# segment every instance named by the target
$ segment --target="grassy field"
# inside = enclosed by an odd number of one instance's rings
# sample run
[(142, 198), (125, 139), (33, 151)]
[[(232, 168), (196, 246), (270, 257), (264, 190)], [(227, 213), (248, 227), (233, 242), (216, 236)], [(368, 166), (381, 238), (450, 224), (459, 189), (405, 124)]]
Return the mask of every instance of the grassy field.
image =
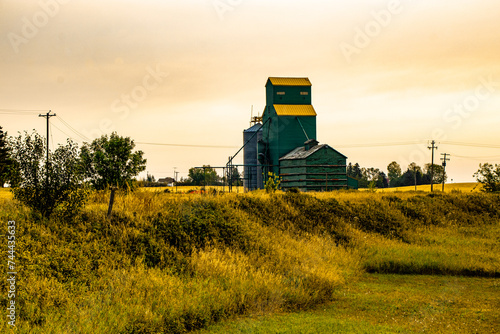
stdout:
[[(163, 192), (167, 191), (173, 193), (187, 193), (191, 191), (200, 192), (203, 187), (197, 186), (180, 186), (178, 187), (145, 187), (139, 188), (140, 191), (153, 192)], [(477, 183), (453, 183), (445, 185), (445, 192), (459, 191), (462, 192), (473, 192), (480, 191), (481, 185)], [(415, 186), (408, 186), (406, 187), (401, 187), (380, 189), (376, 189), (377, 192), (398, 192), (415, 191)], [(0, 198), (12, 198), (12, 196), (9, 188), (0, 188)], [(206, 191), (215, 190), (224, 192), (228, 192), (228, 187), (218, 186), (206, 187)], [(417, 191), (430, 192), (430, 185), (417, 185)], [(243, 187), (233, 187), (232, 191), (235, 193), (244, 193), (245, 191)], [(442, 185), (434, 185), (434, 191), (440, 192), (442, 189)], [(368, 191), (368, 189), (361, 189), (361, 191)]]
[[(445, 192), (452, 192), (456, 191), (463, 192), (473, 192), (480, 191), (482, 187), (480, 183), (471, 182), (469, 183), (453, 183), (445, 184)], [(405, 187), (397, 187), (391, 188), (377, 189), (377, 191), (383, 192), (406, 191), (415, 191), (415, 186), (407, 186)], [(416, 190), (421, 191), (430, 192), (432, 186), (428, 185), (417, 185)], [(438, 192), (442, 192), (442, 184), (433, 184), (433, 190)], [(366, 191), (368, 189), (362, 189)]]
[(365, 274), (354, 284), (343, 290), (336, 292), (333, 302), (309, 311), (272, 315), (260, 315), (236, 319), (211, 326), (210, 328), (198, 331), (197, 334), (248, 333), (260, 334), (271, 333), (293, 334), (298, 333), (478, 333), (498, 333), (500, 329), (499, 307), (500, 293), (500, 283), (497, 279), (415, 275)]
[[(0, 223), (5, 231), (8, 219), (16, 221), (18, 333), (183, 333), (206, 328), (213, 333), (308, 333), (312, 332), (395, 333), (421, 332), (438, 333), (493, 333), (499, 327), (500, 229), (500, 195), (475, 192), (428, 193), (407, 191), (394, 193), (349, 191), (311, 194), (278, 193), (271, 195), (262, 192), (212, 195), (167, 193), (142, 189), (128, 194), (118, 192), (112, 218), (106, 219), (109, 192), (93, 192), (83, 210), (72, 219), (56, 214), (49, 220), (43, 219), (9, 197), (3, 188), (0, 192)], [(2, 278), (0, 300), (3, 310), (7, 305), (7, 281)], [(3, 316), (0, 321), (0, 332), (6, 332), (9, 328)], [(7, 277), (6, 266), (0, 266), (0, 277)]]

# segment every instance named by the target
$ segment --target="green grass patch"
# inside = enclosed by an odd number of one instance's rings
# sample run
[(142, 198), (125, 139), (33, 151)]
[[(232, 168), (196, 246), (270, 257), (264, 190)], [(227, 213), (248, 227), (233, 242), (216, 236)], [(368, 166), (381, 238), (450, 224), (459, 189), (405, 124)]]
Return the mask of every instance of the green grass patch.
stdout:
[(416, 276), (412, 275), (387, 275), (372, 274), (363, 276), (359, 281), (336, 293), (334, 302), (311, 311), (274, 315), (255, 316), (237, 319), (218, 324), (196, 333), (201, 334), (237, 333), (399, 333), (498, 333), (500, 326), (500, 315), (498, 299), (500, 301), (500, 282), (494, 279), (455, 277)]

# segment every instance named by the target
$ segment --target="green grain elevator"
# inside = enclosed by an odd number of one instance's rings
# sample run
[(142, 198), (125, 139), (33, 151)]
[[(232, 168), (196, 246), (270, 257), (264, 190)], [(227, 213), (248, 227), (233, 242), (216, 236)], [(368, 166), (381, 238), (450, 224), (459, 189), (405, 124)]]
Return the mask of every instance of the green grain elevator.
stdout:
[[(316, 125), (316, 112), (312, 105), (311, 84), (308, 78), (291, 78), (269, 77), (266, 84), (266, 106), (262, 115), (262, 137), (258, 142), (258, 161), (261, 166), (264, 176), (262, 182), (267, 180), (267, 173), (271, 172), (281, 177), (281, 189), (297, 188), (303, 191), (316, 191), (348, 188), (348, 179), (346, 173), (346, 157), (326, 144), (319, 145), (317, 140)], [(357, 188), (356, 184), (350, 180), (349, 187)]]
[(311, 103), (311, 84), (308, 78), (276, 78), (272, 77), (267, 80), (266, 87), (266, 106), (262, 116), (263, 125), (263, 130), (262, 139), (259, 144), (259, 159), (263, 165), (268, 166), (267, 171), (279, 175), (279, 159), (283, 156), (299, 146), (303, 145), (305, 141), (312, 139), (316, 139), (316, 113)]

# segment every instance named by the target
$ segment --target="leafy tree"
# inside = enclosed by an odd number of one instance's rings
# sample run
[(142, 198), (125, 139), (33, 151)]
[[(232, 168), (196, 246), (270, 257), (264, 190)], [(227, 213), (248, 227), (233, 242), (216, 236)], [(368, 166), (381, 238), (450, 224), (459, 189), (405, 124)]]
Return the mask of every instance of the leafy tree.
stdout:
[(398, 182), (397, 186), (412, 186), (416, 184), (419, 185), (423, 184), (423, 174), (417, 169), (407, 169), (399, 179)]
[(149, 174), (148, 172), (147, 174), (146, 181), (149, 182), (153, 183), (154, 181), (155, 183), (155, 179), (154, 175)]
[(479, 168), (477, 172), (473, 174), (477, 181), (483, 185), (482, 190), (488, 192), (495, 192), (500, 191), (500, 164), (493, 165), (488, 163), (479, 164)]
[[(447, 177), (444, 171), (444, 169), (442, 165), (438, 165), (436, 164), (432, 165), (429, 163), (427, 163), (424, 168), (424, 171), (423, 184), (430, 184), (432, 179), (434, 184), (438, 184), (443, 182), (443, 180), (446, 181)], [(431, 171), (431, 166), (434, 166), (432, 167), (433, 171)]]
[(271, 172), (268, 172), (268, 179), (265, 184), (264, 187), (267, 193), (274, 193), (277, 189), (278, 191), (281, 181), (281, 180), (278, 176)]
[(422, 170), (423, 169), (419, 166), (414, 162), (413, 162), (408, 165), (408, 170), (415, 171), (413, 172), (423, 174)]
[(356, 179), (361, 180), (363, 176), (362, 173), (359, 163), (355, 163), (353, 166), (350, 162), (347, 168), (347, 175)]
[(393, 186), (392, 184), (390, 185), (394, 187), (405, 186), (412, 186), (416, 184), (419, 185), (423, 184), (424, 181), (423, 178), (422, 168), (415, 163), (416, 162), (411, 162), (408, 166), (407, 170), (398, 178), (397, 182), (395, 182)]
[(371, 182), (372, 183), (372, 187), (376, 187), (377, 182), (380, 172), (380, 170), (376, 168), (371, 167), (367, 168), (363, 167), (364, 168), (360, 168), (361, 176), (359, 180), (359, 187), (361, 188), (365, 188), (369, 186)]
[(376, 179), (376, 187), (379, 188), (386, 188), (389, 186), (387, 177), (385, 173), (381, 171), (380, 171)]
[(6, 182), (9, 181), (9, 177), (11, 170), (12, 164), (12, 160), (10, 157), (10, 149), (7, 140), (7, 133), (3, 131), (0, 125), (0, 186), (3, 187)]
[(122, 188), (131, 186), (133, 182), (133, 178), (146, 169), (146, 159), (143, 158), (143, 152), (139, 150), (134, 152), (135, 144), (133, 140), (128, 137), (119, 137), (115, 131), (110, 136), (104, 135), (96, 139), (90, 144), (84, 143), (80, 154), (84, 175), (96, 189), (104, 189), (110, 186), (116, 186)]
[(380, 188), (387, 187), (387, 179), (386, 175), (377, 168), (369, 167), (371, 168), (361, 168), (359, 164), (357, 163), (353, 165), (350, 163), (347, 167), (347, 176), (349, 176), (357, 179), (359, 188), (366, 188), (370, 186), (373, 188), (378, 187)]
[(209, 165), (203, 165), (203, 168), (196, 168), (194, 167), (189, 169), (188, 177), (191, 181), (193, 185), (199, 186), (206, 185), (215, 185), (220, 179), (216, 172), (214, 168)]
[(392, 161), (387, 167), (388, 172), (388, 176), (390, 183), (390, 185), (391, 187), (395, 185), (400, 177), (401, 177), (402, 173), (400, 165), (395, 161)]
[(45, 140), (35, 132), (31, 135), (25, 134), (24, 138), (20, 135), (12, 141), (12, 159), (16, 162), (17, 169), (18, 185), (13, 189), (14, 197), (41, 214), (45, 217), (49, 217), (58, 207), (64, 215), (73, 215), (85, 202), (86, 193), (82, 186), (82, 175), (79, 168), (78, 148), (75, 143), (68, 139), (66, 146), (60, 146), (53, 152), (49, 152), (49, 162), (46, 161), (46, 151)]
[(242, 185), (241, 175), (239, 172), (237, 167), (232, 167), (229, 173), (228, 172), (228, 177), (231, 185), (235, 186), (239, 186)]

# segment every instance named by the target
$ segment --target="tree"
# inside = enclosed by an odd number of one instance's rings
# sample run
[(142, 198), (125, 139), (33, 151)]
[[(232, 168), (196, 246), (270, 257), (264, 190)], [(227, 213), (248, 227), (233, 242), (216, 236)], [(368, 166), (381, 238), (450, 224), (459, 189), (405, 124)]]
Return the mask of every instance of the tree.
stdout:
[(78, 155), (78, 146), (69, 139), (65, 146), (60, 146), (53, 152), (49, 152), (49, 164), (46, 160), (46, 152), (45, 139), (35, 132), (31, 135), (25, 134), (24, 138), (20, 135), (12, 141), (12, 158), (15, 162), (17, 167), (16, 174), (18, 178), (17, 186), (13, 189), (14, 197), (39, 213), (48, 218), (59, 206), (65, 216), (74, 214), (85, 202), (86, 193), (82, 186), (82, 177)]
[(242, 185), (241, 179), (241, 175), (239, 172), (237, 167), (233, 167), (229, 170), (228, 177), (231, 185), (235, 186), (239, 186)]
[(479, 164), (479, 168), (477, 172), (473, 174), (477, 181), (483, 185), (482, 190), (488, 192), (495, 192), (500, 191), (500, 164), (493, 165), (488, 163)]
[(0, 125), (0, 187), (3, 187), (5, 183), (9, 181), (11, 173), (12, 173), (13, 161), (10, 157), (10, 150), (9, 145), (7, 139), (7, 133), (3, 131)]
[(145, 181), (148, 182), (153, 183), (155, 182), (155, 178), (154, 175), (152, 175), (148, 173), (147, 172), (147, 176)]
[(128, 137), (119, 137), (115, 131), (110, 136), (104, 135), (96, 139), (90, 144), (84, 143), (80, 155), (83, 171), (86, 178), (97, 189), (105, 189), (110, 186), (116, 186), (121, 188), (125, 188), (132, 185), (133, 178), (146, 169), (146, 159), (143, 158), (143, 152), (139, 150), (134, 152), (135, 144), (133, 140)]
[[(431, 182), (431, 173), (433, 176), (432, 175), (433, 182), (434, 184), (438, 184), (443, 182), (443, 180), (446, 181), (447, 177), (444, 170), (443, 166), (435, 164), (433, 165), (429, 163), (427, 163), (424, 168), (424, 171), (423, 184), (430, 184)], [(433, 169), (433, 173), (432, 174), (431, 169)]]
[(423, 177), (422, 168), (419, 166), (414, 162), (413, 162), (408, 165), (408, 166), (407, 170), (400, 176), (395, 184), (390, 186), (398, 187), (403, 186), (414, 186), (415, 184), (419, 185), (423, 184)]
[(386, 174), (384, 172), (380, 171), (376, 179), (376, 187), (379, 188), (386, 188), (389, 186)]
[(400, 165), (395, 161), (393, 161), (387, 166), (389, 182), (390, 182), (390, 186), (392, 187), (397, 184), (398, 179), (401, 177), (402, 173)]
[(266, 182), (265, 183), (264, 187), (267, 193), (274, 193), (279, 189), (281, 181), (280, 177), (271, 172), (268, 172), (268, 178)]
[(380, 173), (380, 169), (371, 167), (367, 168), (364, 167), (360, 169), (362, 177), (359, 181), (359, 186), (360, 188), (364, 188), (368, 187), (372, 182), (374, 188), (376, 186)]
[(423, 169), (419, 166), (414, 162), (413, 162), (408, 165), (408, 170), (415, 171), (413, 172), (423, 174), (422, 170)]
[(355, 163), (353, 166), (350, 162), (347, 168), (347, 175), (356, 179), (361, 180), (363, 176), (362, 173), (359, 163)]
[(203, 168), (196, 168), (194, 167), (189, 169), (188, 177), (191, 181), (193, 185), (197, 186), (208, 185), (215, 185), (220, 179), (215, 170), (209, 165), (203, 165)]

